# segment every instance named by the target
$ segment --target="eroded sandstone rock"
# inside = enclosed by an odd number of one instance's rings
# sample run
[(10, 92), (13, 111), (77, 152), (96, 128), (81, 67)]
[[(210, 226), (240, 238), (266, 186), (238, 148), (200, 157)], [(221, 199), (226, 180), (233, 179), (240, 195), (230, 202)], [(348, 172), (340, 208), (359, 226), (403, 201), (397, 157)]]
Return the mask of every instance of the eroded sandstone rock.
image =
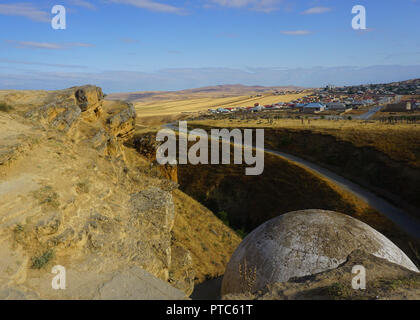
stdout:
[(99, 294), (94, 299), (117, 300), (183, 300), (187, 298), (185, 293), (152, 276), (152, 275), (138, 267), (133, 267), (119, 273), (106, 283), (99, 289)]
[(186, 248), (179, 244), (174, 244), (171, 248), (171, 265), (169, 271), (169, 281), (174, 287), (179, 289), (184, 292), (189, 296), (191, 295), (194, 289), (195, 272), (192, 257), (190, 252)]
[(129, 220), (130, 225), (135, 226), (137, 232), (141, 233), (141, 238), (138, 242), (138, 251), (136, 259), (140, 266), (159, 276), (161, 279), (168, 280), (169, 276), (169, 269), (171, 262), (171, 231), (173, 227), (175, 217), (174, 206), (171, 193), (165, 192), (159, 188), (151, 188), (144, 191), (131, 195), (130, 204), (131, 216)]
[[(174, 240), (172, 234), (175, 218), (172, 192), (177, 185), (156, 177), (147, 176), (139, 172), (137, 165), (144, 162), (135, 160), (136, 152), (128, 149), (123, 143), (134, 133), (136, 112), (131, 104), (115, 101), (103, 101), (102, 91), (94, 86), (85, 86), (43, 93), (42, 100), (31, 106), (18, 106), (19, 115), (1, 115), (0, 169), (7, 169), (3, 164), (13, 163), (15, 171), (1, 171), (7, 179), (1, 181), (0, 226), (0, 298), (25, 299), (67, 298), (71, 299), (114, 298), (122, 297), (143, 299), (149, 297), (178, 299), (186, 296), (166, 284), (168, 280), (189, 295), (194, 284), (194, 272), (190, 252)], [(69, 277), (69, 287), (61, 294), (51, 290), (51, 267), (58, 264), (66, 267)], [(148, 281), (159, 284), (156, 290), (149, 286)], [(150, 274), (145, 284), (143, 277), (144, 272)], [(168, 290), (168, 296), (158, 290)], [(36, 152), (29, 150), (36, 144)], [(99, 288), (104, 288), (98, 296)]]
[(136, 266), (122, 268), (116, 271), (100, 273), (93, 270), (81, 270), (77, 268), (67, 268), (66, 273), (66, 290), (53, 290), (51, 287), (51, 273), (40, 273), (37, 278), (33, 278), (24, 284), (11, 284), (0, 288), (0, 300), (38, 300), (42, 299), (55, 300), (134, 300), (184, 300), (188, 299), (184, 292), (173, 287), (167, 283), (157, 278), (148, 272)]
[(81, 87), (77, 87), (75, 91), (75, 97), (80, 108), (82, 112), (84, 112), (90, 109), (94, 109), (103, 99), (104, 95), (101, 88), (95, 86), (89, 85), (88, 85)]
[(152, 133), (146, 133), (148, 134), (144, 134), (136, 135), (133, 140), (133, 143), (136, 149), (139, 153), (140, 154), (150, 161), (155, 161), (156, 159), (156, 153), (160, 145), (160, 142), (156, 140), (156, 134)]
[(178, 169), (177, 165), (173, 165), (169, 164), (161, 165), (156, 161), (156, 154), (161, 142), (157, 141), (155, 133), (147, 133), (134, 136), (133, 140), (133, 144), (137, 151), (141, 155), (151, 162), (151, 166), (156, 168), (160, 176), (168, 180), (178, 183)]
[(114, 101), (107, 101), (104, 105), (104, 109), (106, 113), (104, 116), (105, 120), (104, 125), (106, 129), (111, 135), (123, 140), (128, 140), (126, 139), (131, 138), (134, 133), (136, 115), (136, 111), (131, 103)]
[(47, 124), (61, 131), (68, 132), (77, 122), (81, 114), (81, 109), (70, 99), (63, 101), (56, 101), (45, 105), (31, 113), (28, 115), (32, 116), (36, 115), (42, 120), (46, 121)]

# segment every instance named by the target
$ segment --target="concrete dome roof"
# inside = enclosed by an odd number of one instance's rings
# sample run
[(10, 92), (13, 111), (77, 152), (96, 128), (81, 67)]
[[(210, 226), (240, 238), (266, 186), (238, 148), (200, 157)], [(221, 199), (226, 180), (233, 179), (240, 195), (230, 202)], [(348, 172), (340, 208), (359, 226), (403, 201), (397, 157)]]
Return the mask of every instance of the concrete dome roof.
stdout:
[(287, 281), (291, 278), (306, 276), (335, 268), (346, 261), (347, 257), (355, 250), (359, 249), (414, 271), (419, 272), (412, 261), (395, 245), (383, 235), (364, 223), (349, 216), (336, 212), (321, 210), (304, 210), (285, 214), (269, 221), (260, 226), (247, 236), (235, 251), (226, 269), (222, 285), (222, 295), (233, 293), (243, 293), (263, 289), (267, 284)]

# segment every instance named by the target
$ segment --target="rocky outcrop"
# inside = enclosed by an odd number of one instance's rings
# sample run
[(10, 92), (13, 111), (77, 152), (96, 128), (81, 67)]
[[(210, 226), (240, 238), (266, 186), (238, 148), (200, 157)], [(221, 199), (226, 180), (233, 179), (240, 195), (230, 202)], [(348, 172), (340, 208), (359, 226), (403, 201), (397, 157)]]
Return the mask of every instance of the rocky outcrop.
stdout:
[[(153, 188), (131, 195), (129, 204), (131, 215), (128, 222), (134, 229), (137, 236), (138, 240), (132, 239), (133, 243), (138, 243), (135, 249), (136, 259), (138, 265), (167, 281), (169, 277), (169, 268), (171, 264), (171, 231), (173, 227), (175, 217), (174, 212), (174, 206), (171, 194), (158, 188)], [(135, 233), (131, 236), (135, 237)]]
[[(146, 163), (134, 150), (125, 144), (134, 134), (136, 113), (133, 105), (116, 101), (103, 101), (103, 91), (93, 85), (42, 93), (42, 100), (32, 107), (17, 106), (18, 113), (0, 114), (0, 276), (0, 297), (15, 299), (115, 299), (119, 298), (136, 299), (182, 299), (194, 289), (195, 272), (191, 252), (172, 236), (176, 216), (172, 192), (176, 185), (164, 179), (143, 173), (139, 168)], [(64, 265), (68, 275), (68, 288), (60, 293), (51, 290), (51, 268), (55, 265)]]
[(30, 151), (34, 146), (38, 144), (43, 134), (43, 131), (26, 123), (22, 123), (16, 119), (11, 115), (0, 112), (0, 167), (5, 166), (21, 157), (23, 155)]
[(101, 88), (90, 85), (80, 87), (75, 87), (75, 97), (77, 101), (78, 105), (82, 112), (85, 112), (89, 110), (95, 110), (99, 105), (104, 98), (104, 95)]
[(159, 164), (155, 162), (154, 165), (156, 165), (160, 174), (160, 176), (168, 180), (178, 183), (178, 172), (177, 167), (178, 166), (169, 164), (163, 165), (159, 165)]
[(51, 290), (51, 274), (40, 274), (38, 278), (32, 278), (26, 284), (10, 285), (0, 288), (0, 300), (38, 300), (42, 299), (55, 300), (122, 300), (184, 300), (188, 299), (185, 293), (175, 288), (166, 282), (162, 281), (143, 269), (136, 266), (131, 266), (114, 272), (98, 273), (68, 268), (66, 271), (66, 290)]
[[(65, 210), (61, 209), (61, 199), (52, 187), (44, 187), (36, 191), (36, 199), (42, 204), (44, 212), (30, 223), (21, 223), (13, 229), (13, 236), (15, 244), (29, 250), (36, 244), (43, 249), (34, 255), (43, 257), (46, 252), (55, 252), (78, 249), (93, 256), (97, 256), (98, 262), (102, 269), (112, 271), (132, 265), (140, 267), (164, 281), (168, 281), (172, 255), (171, 250), (172, 241), (171, 231), (175, 220), (174, 205), (171, 193), (164, 191), (157, 187), (149, 188), (120, 199), (118, 213), (106, 213), (92, 208), (92, 214), (87, 211), (80, 213), (69, 220)], [(87, 186), (79, 184), (78, 193), (87, 193)]]
[(166, 164), (164, 165), (159, 164), (156, 160), (156, 154), (161, 142), (157, 141), (155, 133), (148, 133), (144, 134), (135, 135), (133, 139), (133, 144), (139, 154), (141, 155), (149, 161), (150, 161), (152, 166), (157, 168), (159, 175), (164, 178), (172, 181), (178, 184), (178, 169), (177, 165)]
[[(241, 294), (227, 294), (222, 299), (229, 300), (339, 300), (420, 300), (420, 274), (409, 270), (396, 264), (367, 253), (362, 250), (355, 250), (348, 257), (345, 263), (334, 269), (323, 272), (310, 276), (298, 278), (293, 278), (286, 282), (279, 282), (271, 284), (258, 292)], [(366, 288), (363, 290), (355, 290), (352, 285), (353, 278), (357, 275), (353, 273), (353, 266), (364, 266), (366, 273)]]
[(85, 120), (93, 121), (98, 119), (103, 100), (103, 94), (101, 89), (95, 86), (88, 86), (68, 88), (68, 89), (50, 92), (48, 96), (44, 98), (44, 104), (37, 108), (34, 108), (25, 113), (26, 117), (37, 119), (45, 124), (64, 132), (69, 132), (81, 118)]
[(134, 133), (136, 116), (136, 111), (131, 103), (121, 102), (106, 102), (104, 105), (104, 111), (107, 113), (104, 117), (104, 121), (106, 130), (108, 131), (110, 135), (116, 137), (125, 141), (132, 137)]
[(134, 136), (133, 141), (134, 146), (139, 153), (144, 157), (150, 161), (155, 161), (156, 159), (156, 153), (160, 145), (160, 142), (156, 140), (156, 134), (154, 133), (148, 133), (144, 134), (139, 134)]
[(192, 257), (190, 252), (183, 246), (179, 244), (174, 244), (171, 248), (171, 265), (169, 271), (169, 281), (174, 287), (179, 289), (184, 292), (189, 296), (191, 295), (194, 289), (195, 272)]
[(101, 88), (90, 85), (79, 87), (75, 87), (63, 90), (51, 92), (48, 96), (44, 98), (45, 103), (39, 107), (34, 108), (24, 113), (27, 118), (38, 120), (46, 129), (51, 127), (67, 134), (78, 140), (93, 144), (97, 149), (107, 154), (115, 156), (121, 156), (121, 150), (119, 145), (132, 137), (134, 133), (136, 112), (132, 104), (120, 101), (104, 101), (104, 95)]
[(188, 299), (184, 291), (178, 290), (164, 282), (157, 279), (147, 272), (140, 268), (136, 267), (134, 267), (119, 273), (108, 282), (98, 289), (98, 295), (94, 297), (95, 299), (108, 300), (183, 300)]
[(68, 99), (55, 101), (47, 104), (37, 109), (32, 110), (26, 114), (27, 117), (34, 118), (38, 118), (42, 123), (46, 125), (51, 126), (61, 131), (65, 132), (69, 132), (79, 120), (81, 114), (81, 110), (75, 103), (74, 99), (70, 98), (66, 98)]
[(413, 271), (418, 272), (417, 268), (409, 258), (396, 246), (384, 236), (364, 223), (346, 215), (334, 212), (321, 210), (305, 210), (286, 214), (266, 222), (247, 236), (239, 246), (229, 262), (223, 279), (222, 290), (222, 295), (237, 293), (253, 292), (264, 289), (267, 285), (279, 282), (286, 282), (292, 278), (308, 276), (336, 268), (347, 260), (348, 256), (355, 250), (361, 249), (370, 254), (387, 260)]

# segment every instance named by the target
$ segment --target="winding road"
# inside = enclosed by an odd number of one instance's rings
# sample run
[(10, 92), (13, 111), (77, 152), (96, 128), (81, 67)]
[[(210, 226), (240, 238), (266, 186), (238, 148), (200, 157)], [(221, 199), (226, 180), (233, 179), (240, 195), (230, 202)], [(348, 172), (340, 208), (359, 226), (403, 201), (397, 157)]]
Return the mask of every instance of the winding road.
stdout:
[(363, 114), (359, 116), (354, 117), (359, 120), (368, 120), (372, 117), (383, 108), (385, 107), (383, 106), (377, 106), (372, 108), (368, 111), (369, 112)]
[[(417, 219), (408, 214), (404, 211), (396, 207), (384, 199), (379, 197), (371, 192), (345, 178), (338, 175), (327, 169), (321, 167), (313, 163), (293, 155), (266, 148), (260, 149), (245, 144), (243, 147), (275, 155), (293, 162), (306, 169), (307, 170), (317, 174), (337, 185), (343, 189), (351, 193), (368, 204), (382, 214), (391, 220), (402, 229), (416, 239), (420, 239), (420, 220)], [(163, 126), (164, 128), (180, 132), (178, 133), (188, 134), (184, 131), (180, 131), (176, 124), (172, 123)], [(231, 141), (226, 139), (221, 139), (222, 143), (231, 143)], [(212, 135), (207, 138), (217, 138)], [(240, 146), (242, 145), (234, 144), (236, 146)]]

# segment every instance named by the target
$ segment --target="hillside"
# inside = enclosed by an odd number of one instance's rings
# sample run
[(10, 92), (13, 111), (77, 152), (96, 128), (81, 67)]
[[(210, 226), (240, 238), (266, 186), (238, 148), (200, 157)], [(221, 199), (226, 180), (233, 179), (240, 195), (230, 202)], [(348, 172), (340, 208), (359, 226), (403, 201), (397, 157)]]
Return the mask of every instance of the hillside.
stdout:
[(226, 119), (189, 122), (190, 126), (223, 127), (233, 127), (237, 128), (256, 127), (265, 129), (265, 144), (269, 148), (295, 155), (316, 163), (364, 186), (418, 217), (418, 209), (420, 205), (418, 194), (420, 171), (420, 139), (420, 126), (413, 124), (389, 124), (377, 122), (347, 121), (334, 121), (318, 119), (305, 120), (285, 119), (230, 119)]
[(232, 85), (224, 85), (212, 86), (174, 91), (150, 91), (140, 92), (118, 93), (108, 94), (107, 99), (112, 100), (122, 100), (129, 101), (134, 103), (139, 102), (147, 102), (153, 100), (163, 100), (180, 99), (188, 97), (193, 98), (207, 97), (208, 98), (219, 98), (233, 96), (250, 95), (271, 92), (277, 92), (301, 90), (302, 88), (294, 86), (275, 87), (253, 86), (248, 86), (237, 84)]
[[(132, 105), (119, 101), (103, 102), (101, 88), (86, 86), (51, 92), (1, 92), (1, 99), (7, 107), (0, 111), (0, 286), (0, 298), (81, 299), (123, 297), (138, 299), (148, 298), (138, 287), (132, 287), (130, 292), (122, 292), (124, 282), (131, 283), (134, 276), (153, 287), (168, 292), (167, 298), (180, 298), (191, 293), (195, 283), (223, 274), (228, 259), (241, 239), (206, 209), (176, 189), (177, 185), (173, 182), (152, 174), (148, 160), (142, 157), (128, 144), (134, 133), (136, 115)], [(68, 289), (64, 291), (51, 290), (51, 267), (58, 264), (65, 266), (68, 277)], [(201, 245), (196, 245), (195, 239), (200, 239)], [(169, 284), (181, 290), (169, 289)], [(149, 298), (166, 298), (158, 295)]]
[(247, 234), (263, 223), (270, 219), (288, 212), (313, 208), (320, 208), (344, 213), (368, 224), (388, 237), (416, 262), (420, 263), (419, 253), (420, 247), (419, 241), (406, 234), (391, 221), (365, 202), (320, 176), (292, 162), (266, 152), (264, 162), (264, 173), (259, 176), (244, 176), (245, 165), (178, 165), (178, 177), (181, 190), (209, 208), (234, 229)]

